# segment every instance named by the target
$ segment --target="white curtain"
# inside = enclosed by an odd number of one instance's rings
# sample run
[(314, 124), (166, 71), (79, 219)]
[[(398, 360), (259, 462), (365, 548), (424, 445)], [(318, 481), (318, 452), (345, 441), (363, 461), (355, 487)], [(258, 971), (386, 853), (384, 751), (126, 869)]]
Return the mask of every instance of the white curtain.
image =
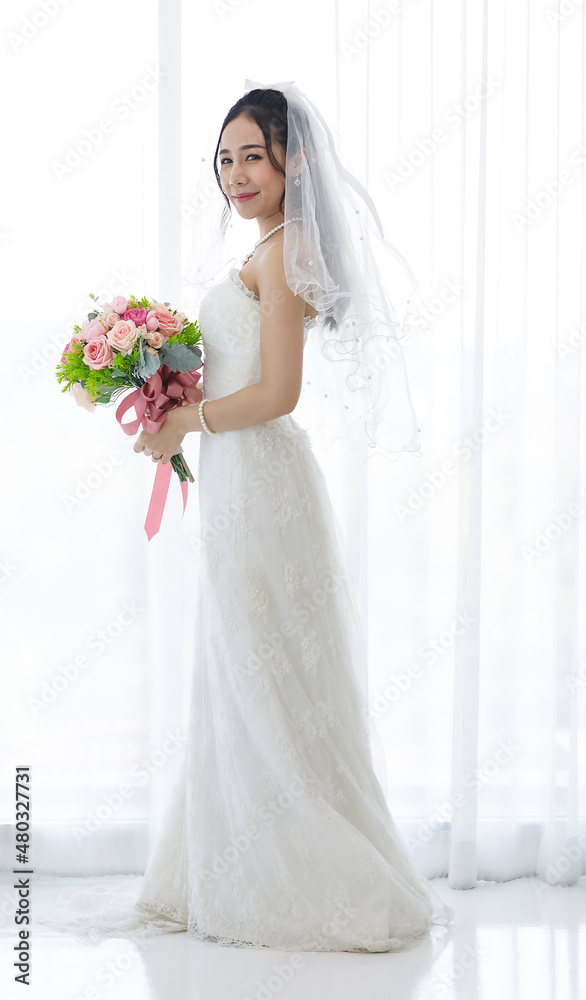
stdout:
[[(194, 186), (202, 156), (212, 155), (222, 119), (248, 78), (269, 82), (295, 80), (343, 137), (349, 162), (378, 205), (386, 235), (409, 259), (421, 283), (426, 320), (404, 346), (423, 452), (392, 463), (336, 446), (314, 450), (326, 473), (350, 558), (368, 639), (370, 701), (383, 752), (376, 759), (391, 810), (426, 876), (447, 875), (453, 888), (537, 873), (552, 884), (572, 884), (583, 873), (586, 842), (586, 685), (584, 508), (584, 302), (584, 11), (582, 3), (474, 0), (298, 3), (252, 0), (112, 4), (103, 0), (64, 8), (13, 51), (4, 66), (20, 153), (2, 164), (11, 198), (2, 221), (5, 276), (3, 342), (7, 359), (2, 449), (6, 462), (3, 547), (2, 862), (12, 868), (14, 766), (32, 764), (37, 871), (60, 873), (140, 871), (171, 785), (186, 720), (197, 580), (198, 515), (195, 485), (183, 520), (179, 491), (171, 490), (161, 532), (148, 544), (142, 527), (155, 466), (137, 455), (109, 411), (88, 415), (59, 394), (47, 345), (66, 342), (65, 326), (90, 290), (109, 289), (126, 274), (127, 290), (188, 302), (181, 278), (189, 220), (206, 199)], [(109, 115), (116, 127), (59, 180), (52, 164)], [(259, 233), (234, 221), (234, 256), (251, 248)], [(139, 85), (146, 93), (124, 120), (114, 104)], [(19, 32), (29, 6), (13, 4), (4, 33)], [(103, 53), (122, 37), (133, 40), (106, 70)], [(311, 430), (311, 408), (304, 394), (294, 415)], [(153, 92), (140, 81), (157, 66), (162, 78)], [(188, 440), (184, 450), (193, 469), (198, 440)]]

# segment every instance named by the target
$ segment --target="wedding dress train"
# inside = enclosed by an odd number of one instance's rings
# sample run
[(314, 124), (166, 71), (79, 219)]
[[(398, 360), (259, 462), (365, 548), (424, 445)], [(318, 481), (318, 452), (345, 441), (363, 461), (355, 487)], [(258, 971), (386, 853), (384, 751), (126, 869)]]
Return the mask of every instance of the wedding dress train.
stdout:
[[(382, 952), (406, 949), (434, 924), (447, 924), (454, 916), (416, 867), (398, 832), (373, 768), (367, 703), (356, 676), (355, 658), (362, 655), (359, 623), (325, 480), (306, 433), (289, 413), (261, 424), (201, 437), (199, 459), (201, 538), (196, 644), (189, 731), (180, 771), (161, 824), (157, 842), (133, 900), (106, 885), (85, 897), (85, 911), (70, 922), (99, 932), (129, 929), (151, 933), (186, 930), (191, 937), (240, 946), (293, 950)], [(260, 303), (233, 267), (226, 279), (207, 291), (198, 316), (204, 348), (203, 395), (213, 401), (260, 378)], [(316, 320), (305, 319), (304, 343)]]

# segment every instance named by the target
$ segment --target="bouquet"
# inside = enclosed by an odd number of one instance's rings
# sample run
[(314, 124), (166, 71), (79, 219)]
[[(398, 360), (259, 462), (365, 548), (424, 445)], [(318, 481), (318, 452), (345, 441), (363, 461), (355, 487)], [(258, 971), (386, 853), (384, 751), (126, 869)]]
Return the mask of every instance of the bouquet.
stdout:
[[(171, 309), (170, 304), (142, 298), (118, 296), (100, 306), (98, 298), (90, 293), (94, 306), (80, 326), (74, 324), (72, 337), (65, 346), (56, 372), (58, 383), (64, 383), (63, 392), (70, 389), (78, 405), (92, 411), (100, 404), (108, 405), (129, 388), (135, 389), (117, 408), (116, 417), (126, 434), (135, 434), (140, 426), (152, 434), (159, 430), (169, 410), (177, 406), (194, 403), (197, 399), (196, 386), (201, 374), (195, 370), (202, 366), (201, 352), (197, 344), (202, 334), (196, 322), (190, 322), (184, 313)], [(185, 508), (187, 481), (195, 480), (180, 451), (173, 456), (167, 468), (159, 462), (147, 524), (156, 495), (160, 523), (162, 481), (168, 485), (171, 466), (181, 481)], [(122, 417), (133, 406), (137, 419), (123, 424)]]

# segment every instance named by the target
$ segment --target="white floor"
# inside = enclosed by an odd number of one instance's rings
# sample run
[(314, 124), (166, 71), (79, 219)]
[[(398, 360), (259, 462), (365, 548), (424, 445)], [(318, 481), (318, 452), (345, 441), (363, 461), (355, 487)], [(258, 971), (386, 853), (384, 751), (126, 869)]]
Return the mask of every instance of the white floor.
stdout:
[[(33, 930), (31, 954), (31, 984), (28, 988), (14, 982), (14, 904), (8, 876), (0, 882), (1, 911), (0, 964), (0, 996), (5, 1000), (24, 996), (40, 1000), (274, 1000), (384, 1000), (573, 1000), (586, 999), (586, 875), (573, 887), (551, 887), (538, 878), (523, 878), (503, 883), (481, 882), (473, 890), (451, 891), (445, 879), (432, 880), (435, 890), (455, 908), (456, 920), (447, 928), (436, 927), (412, 950), (396, 954), (298, 953), (233, 948), (190, 940), (182, 933), (149, 938), (147, 948), (118, 937), (94, 946), (40, 927)], [(59, 880), (36, 883), (33, 904), (44, 912), (58, 891)]]

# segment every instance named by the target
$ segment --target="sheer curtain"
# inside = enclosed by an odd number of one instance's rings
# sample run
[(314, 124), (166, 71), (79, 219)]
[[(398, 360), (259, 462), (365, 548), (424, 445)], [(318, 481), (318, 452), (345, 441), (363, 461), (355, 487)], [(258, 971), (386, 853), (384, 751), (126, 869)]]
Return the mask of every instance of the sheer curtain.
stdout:
[[(27, 99), (49, 107), (42, 151), (9, 179), (19, 196), (4, 222), (11, 292), (3, 343), (19, 331), (18, 350), (10, 350), (10, 405), (22, 413), (25, 435), (3, 432), (11, 476), (4, 544), (4, 633), (3, 867), (11, 867), (11, 769), (30, 762), (35, 776), (37, 870), (61, 873), (141, 870), (173, 779), (177, 748), (184, 736), (194, 620), (199, 534), (195, 483), (183, 519), (178, 491), (171, 490), (161, 532), (148, 544), (142, 526), (155, 466), (137, 458), (110, 413), (87, 414), (59, 395), (48, 363), (26, 382), (20, 371), (64, 324), (96, 280), (108, 287), (108, 268), (127, 266), (130, 288), (189, 303), (184, 285), (186, 235), (207, 201), (196, 185), (201, 156), (212, 155), (222, 119), (248, 78), (269, 82), (295, 79), (343, 138), (349, 163), (374, 197), (388, 237), (410, 260), (422, 288), (425, 312), (404, 348), (421, 435), (422, 456), (404, 455), (396, 462), (314, 442), (345, 537), (368, 641), (370, 703), (381, 742), (375, 754), (391, 810), (426, 876), (446, 875), (454, 888), (538, 873), (553, 884), (572, 884), (583, 873), (586, 836), (584, 569), (584, 342), (584, 12), (582, 4), (431, 1), (298, 3), (284, 32), (281, 6), (264, 0), (233, 0), (202, 5), (162, 2), (124, 5), (124, 23), (109, 5), (70, 6), (14, 53), (6, 70), (18, 85), (50, 64), (61, 68)], [(162, 72), (159, 86), (127, 119), (124, 148), (111, 136), (60, 183), (50, 165), (146, 73), (147, 50)], [(96, 54), (111, 42), (113, 27), (141, 37), (110, 75), (82, 74), (84, 43)], [(29, 705), (77, 655), (88, 654), (88, 638), (109, 627), (103, 650), (36, 715)], [(66, 508), (62, 496), (107, 460), (113, 468), (77, 507)], [(239, 261), (259, 234), (234, 219), (229, 249)], [(312, 432), (310, 388), (306, 385), (294, 416)], [(142, 610), (113, 626), (131, 602)], [(199, 442), (185, 443), (193, 469)]]

